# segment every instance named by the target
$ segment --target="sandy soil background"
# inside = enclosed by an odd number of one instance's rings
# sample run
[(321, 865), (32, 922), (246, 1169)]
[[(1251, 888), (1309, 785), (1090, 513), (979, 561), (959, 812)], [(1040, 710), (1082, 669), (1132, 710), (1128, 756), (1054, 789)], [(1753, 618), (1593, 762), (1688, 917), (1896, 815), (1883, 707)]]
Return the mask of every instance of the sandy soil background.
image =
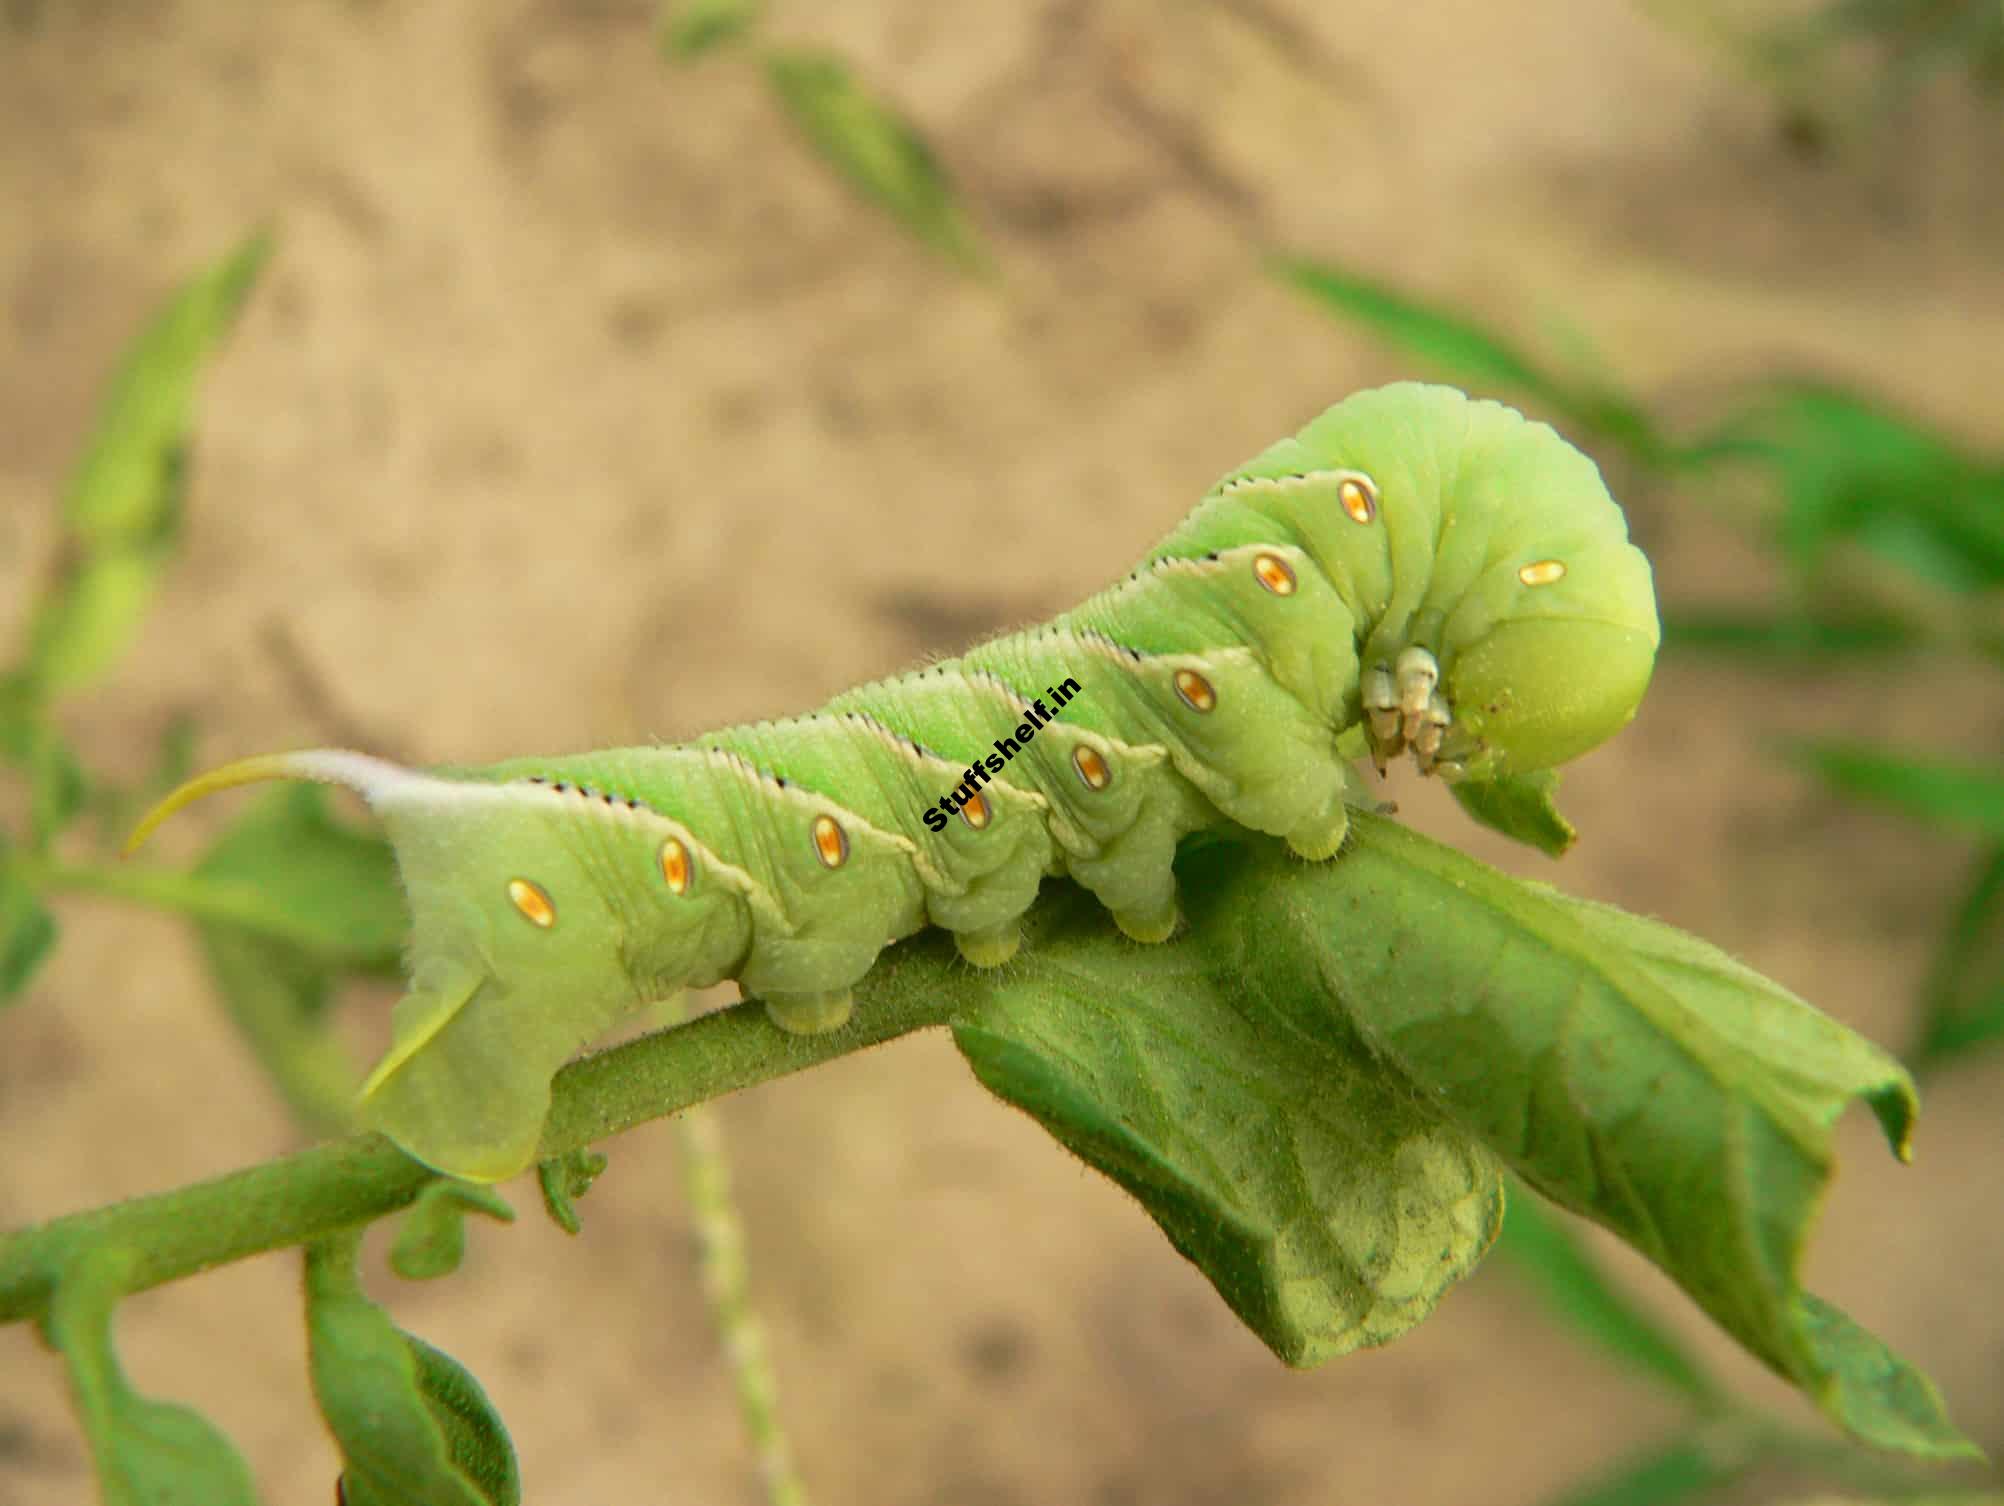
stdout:
[[(780, 118), (743, 57), (671, 72), (651, 48), (646, 3), (75, 3), (9, 5), (0, 25), (0, 632), (48, 564), (54, 499), (116, 352), (164, 289), (268, 219), (282, 247), (206, 388), (184, 554), (136, 652), (67, 721), (93, 763), (135, 775), (173, 714), (199, 718), (201, 760), (335, 739), (432, 762), (644, 740), (811, 705), (843, 685), (1066, 605), (1123, 569), (1222, 471), (1347, 391), (1408, 370), (1259, 276), (1255, 239), (1340, 257), (1537, 338), (1579, 327), (1646, 390), (1697, 404), (1716, 381), (1785, 365), (1874, 385), (1978, 444), (2004, 444), (2004, 127), (1950, 89), (1931, 93), (1855, 153), (1805, 159), (1780, 139), (1770, 97), (1634, 4), (1175, 3), (775, 5), (775, 34), (834, 44), (929, 127), (1003, 263), (998, 286), (965, 281), (851, 199)], [(1505, 1270), (1486, 1270), (1395, 1346), (1297, 1376), (1273, 1361), (1129, 1202), (980, 1091), (944, 1039), (926, 1037), (740, 1097), (723, 1108), (789, 1423), (818, 1501), (954, 1505), (1533, 1502), (1665, 1428), (1669, 1404), (1553, 1327)], [(1930, 732), (1969, 753), (2004, 740), (2004, 714), (1949, 673), (1773, 679), (1672, 658), (1633, 729), (1570, 776), (1569, 807), (1587, 838), (1561, 870), (1479, 837), (1432, 791), (1395, 787), (1416, 823), (1509, 868), (1688, 927), (1895, 1046), (1963, 855), (1891, 818), (1836, 803), (1761, 758), (1763, 729)], [(627, 1136), (570, 1242), (523, 1197), (514, 1229), (481, 1228), (458, 1278), (378, 1287), (404, 1323), (470, 1364), (511, 1424), (536, 1503), (757, 1501), (721, 1355), (701, 1302), (667, 1128)], [(0, 1035), (0, 1227), (229, 1169), (295, 1143), (285, 1118), (212, 1005), (186, 928), (127, 908), (74, 902), (58, 955)], [(2002, 1061), (1947, 1074), (1931, 1090), (1914, 1167), (1898, 1169), (1855, 1115), (1812, 1283), (1935, 1375), (1970, 1433), (2004, 1451), (2004, 1199), (1998, 1198)], [(138, 1384), (203, 1406), (246, 1451), (271, 1502), (327, 1501), (334, 1458), (306, 1396), (291, 1257), (265, 1259), (133, 1300), (119, 1331)], [(0, 1332), (0, 1506), (91, 1498), (56, 1366), (19, 1327)], [(1763, 572), (1696, 514), (1654, 506), (1632, 519), (1671, 602), (1758, 592)], [(1804, 1414), (1659, 1279), (1624, 1260), (1622, 1274), (1750, 1392)], [(163, 852), (192, 853), (226, 810), (180, 822)]]

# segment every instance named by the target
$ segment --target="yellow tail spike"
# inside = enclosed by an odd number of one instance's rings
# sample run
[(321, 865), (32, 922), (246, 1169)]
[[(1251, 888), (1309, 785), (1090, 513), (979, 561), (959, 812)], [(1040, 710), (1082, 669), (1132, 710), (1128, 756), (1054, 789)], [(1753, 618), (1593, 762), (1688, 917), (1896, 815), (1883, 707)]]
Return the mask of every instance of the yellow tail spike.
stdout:
[(267, 780), (292, 779), (344, 784), (372, 798), (398, 771), (394, 766), (367, 756), (326, 748), (262, 755), (239, 760), (183, 783), (147, 812), (126, 842), (121, 853), (129, 858), (163, 822), (187, 805), (216, 791)]

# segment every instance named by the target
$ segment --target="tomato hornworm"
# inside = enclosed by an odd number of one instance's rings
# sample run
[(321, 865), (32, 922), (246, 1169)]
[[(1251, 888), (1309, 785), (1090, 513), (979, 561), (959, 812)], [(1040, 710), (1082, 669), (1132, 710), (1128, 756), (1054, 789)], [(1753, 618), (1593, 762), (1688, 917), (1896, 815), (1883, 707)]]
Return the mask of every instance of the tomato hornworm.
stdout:
[(359, 753), (318, 749), (242, 760), (183, 786), (146, 817), (132, 845), (180, 805), (215, 789), (272, 777), (328, 781), (358, 790), (387, 827), (413, 916), (408, 991), (393, 1015), (393, 1043), (364, 1086), (363, 1118), (430, 1166), (477, 1181), (510, 1176), (532, 1158), (556, 1068), (643, 1001), (733, 978), (789, 1031), (832, 1030), (848, 1018), (851, 989), (890, 941), (931, 925), (947, 929), (972, 964), (1002, 965), (1018, 947), (1018, 923), (1047, 875), (1069, 874), (1137, 941), (1164, 941), (1178, 922), (1171, 862), (1184, 835), (1228, 823), (1279, 836), (1308, 860), (1336, 855), (1358, 787), (1352, 760), (1410, 754), (1421, 771), (1476, 785), (1555, 766), (1600, 743), (1630, 720), (1650, 677), (1659, 636), (1650, 569), (1591, 461), (1542, 423), (1447, 387), (1403, 383), (1354, 395), (1221, 480), (1132, 574), (1046, 625), (996, 637), (952, 659), (843, 693), (814, 714), (714, 732), (687, 743), (416, 771)]

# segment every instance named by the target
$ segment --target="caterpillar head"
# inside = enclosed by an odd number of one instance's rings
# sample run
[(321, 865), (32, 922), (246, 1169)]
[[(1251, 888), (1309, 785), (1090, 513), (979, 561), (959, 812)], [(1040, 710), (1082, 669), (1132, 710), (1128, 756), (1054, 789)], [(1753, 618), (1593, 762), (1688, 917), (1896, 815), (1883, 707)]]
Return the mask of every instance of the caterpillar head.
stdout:
[(1516, 583), (1511, 608), (1451, 655), (1441, 682), (1454, 721), (1442, 740), (1441, 757), (1448, 770), (1481, 780), (1555, 767), (1595, 747), (1626, 725), (1633, 717), (1651, 677), (1659, 635), (1649, 565), (1641, 553), (1624, 542), (1618, 547), (1582, 548), (1567, 558), (1553, 552), (1508, 568)]
[(1650, 678), (1660, 635), (1649, 562), (1628, 540), (1626, 521), (1592, 461), (1551, 429), (1498, 402), (1471, 399), (1451, 388), (1399, 383), (1341, 403), (1303, 434), (1324, 461), (1373, 479), (1374, 491), (1347, 516), (1369, 528), (1344, 532), (1345, 551), (1371, 633), (1363, 654), (1362, 705), (1378, 762), (1410, 747), (1423, 771), (1481, 780), (1551, 768), (1594, 748), (1631, 720)]

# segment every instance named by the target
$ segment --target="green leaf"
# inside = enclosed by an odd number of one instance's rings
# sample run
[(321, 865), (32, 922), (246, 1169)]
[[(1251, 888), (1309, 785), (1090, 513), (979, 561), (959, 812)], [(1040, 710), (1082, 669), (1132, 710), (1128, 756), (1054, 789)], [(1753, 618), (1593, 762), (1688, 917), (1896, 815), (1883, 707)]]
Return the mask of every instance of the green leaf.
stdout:
[(0, 757), (21, 766), (30, 765), (37, 734), (44, 721), (43, 711), (35, 684), (25, 670), (18, 668), (0, 673)]
[[(1856, 1437), (1880, 1447), (1938, 1458), (1972, 1453), (1921, 1376), (1855, 1328), (1838, 1345), (1826, 1310), (1797, 1285), (1801, 1253), (1832, 1169), (1833, 1123), (1854, 1098), (1868, 1101), (1903, 1157), (1916, 1104), (1910, 1079), (1892, 1058), (1721, 952), (1667, 926), (1510, 879), (1403, 829), (1360, 814), (1361, 839), (1336, 867), (1338, 883), (1314, 886), (1320, 922), (1294, 921), (1322, 938), (1322, 978), (1377, 1053), (1553, 1200), (1609, 1228), (1668, 1273), (1728, 1331)], [(1245, 938), (1250, 957), (1266, 956), (1281, 940), (1255, 930)], [(1284, 898), (1252, 911), (1283, 924)]]
[(335, 1135), (353, 1129), (358, 1069), (324, 1016), (335, 973), (302, 949), (228, 925), (212, 924), (198, 927), (201, 949), (212, 983), (231, 1020), (302, 1128), (315, 1135)]
[[(1450, 1285), (1469, 1273), (1494, 1237), (1502, 1215), (1502, 1186), (1494, 1159), (1374, 1065), (1365, 1046), (1335, 1020), (1305, 1031), (1274, 1000), (1314, 986), (1312, 949), (1296, 946), (1249, 973), (1240, 947), (1208, 928), (1243, 921), (1244, 908), (1209, 904), (1193, 914), (1197, 941), (1175, 949), (1143, 950), (1105, 936), (1104, 918), (1082, 900), (1011, 969), (1008, 983), (955, 1021), (955, 1041), (985, 1087), (1040, 1121), (1063, 1145), (1131, 1192), (1246, 1323), (1286, 1364), (1305, 1367), (1357, 1348), (1386, 1342), (1425, 1318)], [(1184, 893), (1210, 897), (1201, 880)]]
[(1756, 1451), (1729, 1438), (1725, 1447), (1712, 1439), (1719, 1429), (1694, 1429), (1669, 1444), (1634, 1455), (1580, 1487), (1570, 1489), (1554, 1499), (1548, 1506), (1673, 1506), (1723, 1486), (1746, 1473), (1757, 1460)]
[(1960, 63), (1974, 88), (1994, 94), (2004, 87), (2004, 7), (1995, 0), (1949, 0), (1921, 6), (1908, 0), (1836, 0), (1819, 11), (1772, 29), (1766, 43), (1784, 63), (1799, 67), (1827, 51), (1854, 52), (1862, 40), (1876, 43), (1882, 55), (1878, 110), (1888, 114), (1934, 71)]
[(1964, 764), (1910, 757), (1867, 745), (1802, 740), (1783, 743), (1784, 753), (1841, 792), (1893, 806), (1906, 814), (1958, 830), (1979, 832), (1992, 841), (2004, 841), (2004, 766)]
[(1834, 541), (1846, 537), (1923, 580), (1956, 592), (1985, 591), (2004, 583), (2004, 467), (1975, 460), (1942, 437), (1855, 394), (1809, 383), (1769, 383), (1722, 433), (1766, 463), (1781, 487), (1784, 505), (1780, 538), (1785, 551), (1800, 574), (1813, 577)]
[(1860, 618), (1837, 621), (1802, 614), (1728, 609), (1683, 609), (1663, 613), (1663, 646), (1670, 651), (1738, 654), (1752, 658), (1817, 661), (1884, 655), (1912, 650), (1923, 641), (1913, 628), (1892, 618)]
[(248, 1468), (221, 1433), (193, 1410), (144, 1398), (132, 1390), (117, 1359), (111, 1332), (112, 1315), (136, 1256), (128, 1247), (96, 1246), (61, 1276), (48, 1309), (44, 1331), (67, 1361), (74, 1404), (88, 1440), (104, 1506), (255, 1506), (256, 1496)]
[(1577, 831), (1558, 809), (1554, 800), (1561, 776), (1551, 769), (1523, 775), (1511, 775), (1492, 781), (1463, 780), (1448, 787), (1459, 804), (1477, 822), (1555, 858), (1561, 857), (1577, 840)]
[(857, 82), (845, 63), (832, 55), (802, 48), (771, 51), (766, 58), (768, 79), (784, 109), (813, 145), (863, 197), (889, 213), (915, 237), (970, 270), (984, 270), (988, 258), (958, 205), (946, 171), (918, 131), (891, 106), (876, 98)]
[(288, 916), (295, 934), (287, 936), (207, 917), (198, 928), (205, 959), (220, 996), (250, 1047), (304, 1127), (332, 1134), (352, 1127), (357, 1070), (327, 1019), (327, 1003), (341, 977), (354, 972), (387, 974), (396, 968), (407, 923), (391, 850), (384, 838), (332, 819), (322, 792), (308, 785), (277, 788), (253, 802), (196, 866), (192, 880), (257, 894), (259, 904)]
[(664, 10), (660, 31), (663, 50), (672, 59), (687, 60), (709, 52), (748, 33), (763, 11), (763, 0), (673, 0)]
[[(417, 1382), (425, 1404), (444, 1432), (455, 1468), (478, 1486), (485, 1501), (495, 1506), (519, 1506), (521, 1495), (518, 1466), (510, 1438), (496, 1410), (477, 1381), (453, 1358), (412, 1335), (403, 1335), (417, 1363)], [(400, 1498), (384, 1506), (404, 1506)]]
[(566, 1233), (575, 1236), (581, 1232), (581, 1223), (574, 1205), (575, 1200), (583, 1196), (607, 1167), (607, 1156), (594, 1150), (581, 1150), (539, 1162), (537, 1170), (546, 1212), (553, 1222)]
[(1717, 1399), (1717, 1389), (1702, 1367), (1678, 1341), (1612, 1287), (1573, 1234), (1550, 1211), (1528, 1195), (1510, 1197), (1498, 1250), (1534, 1283), (1541, 1297), (1574, 1328), (1617, 1358), (1697, 1402), (1707, 1404)]
[(229, 330), (272, 248), (271, 236), (260, 232), (176, 290), (128, 349), (104, 399), (85, 455), (69, 486), (65, 502), (66, 518), (91, 554), (153, 540), (172, 527), (174, 490), (167, 482), (187, 444), (197, 382), (205, 362)]
[(0, 1006), (19, 997), (52, 948), (58, 933), (53, 915), (42, 905), (34, 888), (16, 871), (8, 859), (4, 836), (0, 836)]
[(347, 1506), (519, 1506), (519, 1474), (509, 1437), (478, 1384), (449, 1357), (398, 1330), (362, 1290), (354, 1267), (360, 1232), (355, 1230), (308, 1245), (304, 1257), (310, 1368), (315, 1398), (343, 1456), (342, 1493)]
[(427, 1184), (403, 1219), (389, 1258), (393, 1270), (406, 1280), (432, 1280), (456, 1270), (463, 1259), (466, 1239), (464, 1224), (465, 1213), (477, 1212), (509, 1224), (516, 1218), (511, 1205), (490, 1188), (442, 1177)]
[(1980, 854), (1970, 884), (1936, 955), (1923, 996), (1923, 1026), (1913, 1057), (1917, 1067), (1931, 1069), (1946, 1065), (1967, 1053), (2004, 1040), (2004, 844)]
[[(1456, 1129), (1508, 1163), (1542, 1194), (1612, 1230), (1664, 1270), (1738, 1340), (1864, 1442), (1934, 1458), (1971, 1453), (1925, 1380), (1855, 1329), (1840, 1330), (1797, 1281), (1802, 1251), (1832, 1169), (1834, 1122), (1850, 1102), (1866, 1100), (1904, 1156), (1915, 1104), (1910, 1078), (1891, 1057), (1719, 951), (1668, 927), (1515, 880), (1360, 810), (1342, 858), (1309, 867), (1223, 841), (1189, 851), (1178, 868), (1192, 929), (1188, 945), (1140, 951), (1109, 934), (1090, 904), (1053, 905), (1039, 946), (1001, 975), (965, 976), (959, 1040), (983, 1079), (1133, 1191), (1267, 1342), (1301, 1360), (1413, 1322), (1488, 1238), (1483, 1218), (1442, 1214), (1494, 1206)], [(1388, 1196), (1413, 1219), (1393, 1234), (1374, 1220)], [(1428, 1244), (1440, 1255), (1430, 1278), (1415, 1267)]]
[(1531, 394), (1555, 408), (1568, 406), (1570, 396), (1565, 386), (1508, 343), (1468, 319), (1397, 293), (1387, 286), (1321, 261), (1277, 255), (1268, 262), (1271, 274), (1309, 296), (1327, 311), (1365, 326), (1392, 345), (1435, 368), (1442, 375), (1471, 388), (1509, 387)]
[(1267, 263), (1272, 275), (1300, 291), (1335, 316), (1363, 325), (1388, 343), (1434, 368), (1440, 375), (1471, 389), (1511, 388), (1523, 392), (1577, 428), (1589, 430), (1628, 448), (1640, 464), (1668, 464), (1672, 449), (1640, 406), (1598, 376), (1569, 382), (1554, 375), (1510, 343), (1462, 315), (1411, 298), (1383, 284), (1323, 261), (1277, 255)]
[(324, 955), (360, 966), (394, 968), (409, 924), (390, 845), (380, 834), (335, 819), (329, 812), (323, 790), (313, 785), (278, 785), (249, 804), (241, 816), (206, 854), (194, 872), (209, 881), (254, 886), (267, 904), (296, 916)]
[(100, 408), (93, 434), (64, 497), (70, 550), (56, 584), (35, 613), (30, 629), (29, 680), (39, 696), (74, 691), (100, 676), (115, 662), (137, 630), (174, 541), (182, 498), (196, 384), (203, 364), (232, 323), (269, 251), (269, 238), (259, 234), (176, 291), (128, 349)]
[(151, 604), (154, 585), (170, 554), (164, 539), (157, 545), (127, 547), (83, 558), (73, 566), (39, 608), (30, 629), (29, 665), (35, 680), (46, 694), (60, 694), (80, 689), (106, 672), (123, 652)]
[(32, 731), (29, 764), (30, 794), (30, 850), (45, 853), (54, 838), (70, 825), (82, 809), (90, 793), (88, 778), (70, 745), (51, 724), (42, 721)]

